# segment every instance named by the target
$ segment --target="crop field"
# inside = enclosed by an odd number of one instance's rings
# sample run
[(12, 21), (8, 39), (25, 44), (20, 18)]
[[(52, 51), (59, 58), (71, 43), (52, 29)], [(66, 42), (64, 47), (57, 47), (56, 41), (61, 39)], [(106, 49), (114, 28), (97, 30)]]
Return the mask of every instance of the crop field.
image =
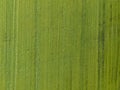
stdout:
[(0, 90), (120, 90), (120, 0), (0, 0)]

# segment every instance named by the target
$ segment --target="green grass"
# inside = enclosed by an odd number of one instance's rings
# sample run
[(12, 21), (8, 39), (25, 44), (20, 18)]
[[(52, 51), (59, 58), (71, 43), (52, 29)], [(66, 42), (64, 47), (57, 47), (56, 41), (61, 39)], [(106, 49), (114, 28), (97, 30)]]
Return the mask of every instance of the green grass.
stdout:
[(120, 90), (120, 29), (120, 0), (0, 0), (0, 90)]

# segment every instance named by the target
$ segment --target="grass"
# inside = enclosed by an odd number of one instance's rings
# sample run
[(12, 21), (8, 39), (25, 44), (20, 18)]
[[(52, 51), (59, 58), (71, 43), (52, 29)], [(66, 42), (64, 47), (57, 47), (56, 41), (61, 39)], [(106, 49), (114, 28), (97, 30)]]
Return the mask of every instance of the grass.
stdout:
[(0, 90), (119, 90), (120, 88), (120, 27), (120, 10), (120, 1), (118, 0), (0, 0)]

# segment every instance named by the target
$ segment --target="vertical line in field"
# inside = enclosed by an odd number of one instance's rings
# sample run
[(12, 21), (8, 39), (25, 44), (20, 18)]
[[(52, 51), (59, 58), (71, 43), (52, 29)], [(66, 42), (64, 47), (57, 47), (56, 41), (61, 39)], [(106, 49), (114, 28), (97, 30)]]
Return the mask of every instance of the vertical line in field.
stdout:
[(115, 66), (116, 64), (115, 73), (115, 78), (116, 88), (117, 90), (117, 83), (118, 79), (117, 81), (118, 77), (118, 72), (119, 64), (118, 59), (119, 53), (119, 49), (118, 38), (119, 40), (118, 33), (118, 22), (119, 24), (118, 19), (118, 0), (116, 2), (116, 29), (115, 33), (116, 37), (115, 35), (116, 39), (116, 44), (115, 49), (118, 49), (116, 51), (117, 55), (116, 53), (116, 59), (115, 57), (116, 61), (116, 62)]
[[(99, 34), (100, 30), (98, 30), (98, 90), (100, 90), (100, 61), (99, 57), (100, 51), (99, 50), (100, 46), (99, 39)], [(99, 1), (99, 19), (100, 17), (100, 5), (101, 5)], [(99, 23), (100, 25), (100, 20)], [(100, 27), (99, 26), (99, 28), (100, 28)]]
[[(109, 40), (110, 44), (110, 49), (109, 54), (110, 56), (109, 63), (110, 61), (109, 66), (109, 83), (107, 84), (111, 84), (111, 63), (112, 65), (111, 55), (112, 50), (111, 46), (112, 48), (111, 43), (111, 37), (112, 25), (113, 18), (111, 17), (113, 17), (112, 14), (112, 6), (113, 8), (111, 1), (110, 2), (110, 7), (109, 5), (110, 11), (110, 27), (109, 34), (109, 38), (110, 42)], [(110, 90), (111, 90), (111, 89), (110, 88)]]
[(117, 21), (118, 26), (118, 30), (117, 35), (118, 41), (117, 45), (118, 43), (117, 54), (117, 59), (118, 67), (117, 74), (118, 72), (117, 77), (118, 77), (117, 80), (118, 80), (117, 85), (117, 90), (119, 90), (120, 88), (120, 0), (118, 0), (118, 9), (117, 7), (118, 11), (118, 18), (117, 16), (118, 23)]
[(104, 88), (104, 41), (105, 27), (105, 1), (104, 0), (100, 0), (99, 3), (99, 23), (98, 38), (98, 90), (103, 90)]
[[(72, 61), (73, 57), (74, 57), (72, 53), (73, 48), (72, 50), (73, 46), (74, 48), (74, 43), (73, 42), (74, 36), (71, 35), (73, 35), (72, 31), (74, 27), (73, 23), (77, 23), (73, 21), (73, 18), (76, 18), (74, 17), (73, 16), (74, 11), (73, 13), (74, 7), (74, 1), (76, 0), (71, 0), (72, 3), (70, 5), (71, 11), (70, 9), (70, 14), (71, 14), (69, 26), (70, 28), (70, 38), (72, 38), (68, 40), (72, 41), (69, 43), (73, 43), (72, 46), (71, 50), (69, 50), (70, 52), (70, 56), (72, 56), (70, 59), (69, 64), (70, 64), (69, 68), (70, 70), (69, 74), (70, 72), (70, 85), (69, 83), (70, 87), (70, 90), (73, 90), (73, 84), (72, 86), (73, 80), (73, 69), (72, 71), (73, 66), (72, 63), (73, 65)], [(75, 32), (74, 31), (74, 33), (75, 33)]]
[[(13, 28), (14, 34), (16, 37), (15, 28), (15, 18), (16, 14), (15, 16), (16, 12), (16, 0), (13, 0)], [(16, 78), (16, 57), (15, 60), (15, 67), (14, 68), (15, 72), (14, 70), (15, 74), (13, 75), (14, 77), (13, 76), (14, 80), (13, 78), (14, 82), (14, 85), (13, 90), (15, 90)], [(14, 49), (15, 47), (15, 39), (14, 41)], [(15, 36), (14, 39), (16, 38)], [(16, 50), (16, 49), (15, 48), (15, 50)], [(16, 55), (16, 52), (15, 53)]]
[(38, 17), (37, 19), (38, 16), (38, 12), (37, 7), (38, 0), (35, 0), (34, 5), (34, 10), (35, 18), (34, 16), (35, 20), (35, 34), (34, 47), (34, 60), (36, 61), (34, 61), (35, 75), (35, 90), (38, 90), (38, 58), (37, 53), (38, 55), (38, 49), (37, 51), (38, 47), (38, 24), (37, 26), (38, 19), (37, 21)]
[[(7, 53), (6, 54), (7, 50), (6, 51), (7, 47), (7, 43), (6, 41), (5, 43), (5, 87), (6, 85), (5, 90), (8, 90), (6, 88), (7, 86), (6, 81), (7, 83), (6, 76), (6, 65)], [(6, 22), (5, 35), (5, 42), (6, 40), (7, 34), (7, 0), (6, 1)]]
[(82, 25), (81, 30), (81, 43), (80, 47), (81, 45), (80, 53), (81, 51), (80, 58), (81, 58), (80, 63), (80, 68), (81, 72), (80, 70), (81, 74), (81, 89), (85, 90), (89, 89), (87, 88), (88, 84), (88, 80), (87, 82), (88, 78), (88, 71), (87, 60), (88, 60), (86, 56), (87, 56), (86, 49), (87, 51), (87, 41), (86, 41), (87, 39), (87, 35), (85, 35), (89, 32), (87, 31), (88, 27), (88, 16), (87, 15), (88, 11), (87, 7), (88, 5), (87, 4), (87, 0), (82, 0), (82, 19), (81, 23), (82, 21), (81, 27)]
[(17, 48), (18, 44), (18, 23), (19, 9), (19, 0), (14, 0), (13, 5), (13, 28), (15, 36), (14, 38), (15, 42), (14, 40), (15, 54), (15, 70), (14, 81), (15, 79), (14, 84), (14, 88), (12, 89), (16, 90), (17, 76), (17, 72), (18, 58), (18, 46)]
[[(110, 78), (109, 77), (110, 81), (109, 84), (111, 85), (112, 81), (112, 67), (111, 69), (112, 63), (112, 39), (113, 27), (113, 5), (112, 0), (110, 2), (111, 6), (110, 4), (110, 15), (111, 19), (110, 26), (110, 34), (109, 32), (110, 36), (109, 39), (110, 37), (110, 45), (111, 51), (109, 52), (110, 54), (110, 68), (109, 66), (110, 70), (109, 68)], [(110, 90), (111, 90), (112, 85), (110, 88)]]
[(7, 16), (8, 12), (7, 14), (7, 7), (8, 9), (7, 4), (7, 0), (6, 1), (6, 22), (5, 35), (5, 82), (6, 86), (5, 89), (8, 90), (7, 87), (8, 85), (7, 84), (6, 71), (7, 71), (6, 66), (7, 54), (7, 41), (6, 43), (7, 39), (7, 20), (8, 20)]
[[(81, 49), (83, 49), (82, 45), (83, 47), (83, 39), (82, 41), (83, 37), (84, 27), (85, 22), (84, 24), (85, 20), (85, 16), (86, 16), (84, 9), (84, 1), (85, 1), (87, 0), (82, 0), (81, 4), (82, 2), (82, 20), (81, 27), (82, 25), (81, 30), (81, 47), (80, 52), (84, 51)], [(81, 78), (80, 87), (81, 85), (80, 89), (83, 90), (84, 88), (84, 79), (83, 74), (84, 76), (83, 72), (84, 74), (84, 61), (82, 60), (83, 58), (82, 59), (83, 56), (81, 52), (80, 55), (80, 59), (81, 57), (80, 64), (80, 69), (81, 71), (80, 70), (81, 74), (80, 72), (81, 76), (80, 74)]]
[(120, 24), (119, 19), (119, 7), (120, 3), (119, 5), (119, 0), (117, 0), (117, 5), (115, 6), (117, 6), (116, 10), (117, 8), (116, 13), (116, 22), (117, 20), (116, 25), (117, 29), (116, 30), (116, 40), (117, 38), (116, 43), (116, 47), (117, 51), (116, 54), (117, 52), (116, 59), (116, 77), (115, 75), (116, 88), (118, 90), (119, 88), (119, 58), (120, 52), (119, 54), (120, 46), (119, 42), (120, 36), (119, 38), (120, 34), (120, 31), (119, 24), (120, 26), (119, 22)]
[[(60, 84), (59, 86), (60, 80), (60, 57), (59, 59), (60, 55), (60, 48), (61, 48), (59, 44), (60, 44), (60, 28), (61, 30), (60, 25), (60, 20), (58, 19), (59, 20), (58, 23), (59, 21), (58, 26), (58, 35), (57, 40), (58, 38), (57, 43), (57, 49), (58, 47), (57, 56), (57, 60), (58, 58), (57, 65), (58, 65), (57, 68), (58, 69), (57, 74), (57, 82), (58, 80), (57, 86), (57, 90), (60, 90)], [(58, 8), (60, 8), (59, 5)], [(58, 14), (58, 16), (59, 16), (59, 15)]]
[(9, 17), (8, 18), (9, 14), (8, 10), (12, 9), (9, 7), (10, 2), (9, 4), (7, 0), (6, 1), (6, 24), (5, 37), (5, 80), (6, 86), (6, 90), (10, 90), (10, 75), (11, 77), (10, 72), (10, 63), (7, 62), (9, 62), (8, 58), (9, 60), (9, 54), (8, 56), (9, 52), (9, 48), (10, 44), (9, 46), (10, 42), (10, 40), (9, 42), (10, 38), (9, 34), (11, 30), (10, 29), (8, 29), (12, 27), (10, 27), (8, 28), (9, 24), (8, 22), (10, 18)]

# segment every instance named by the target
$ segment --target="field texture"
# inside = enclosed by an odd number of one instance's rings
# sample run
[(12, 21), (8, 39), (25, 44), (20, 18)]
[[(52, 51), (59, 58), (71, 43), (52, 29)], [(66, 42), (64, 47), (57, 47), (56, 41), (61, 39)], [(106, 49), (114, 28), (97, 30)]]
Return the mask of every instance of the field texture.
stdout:
[(0, 90), (120, 90), (120, 0), (0, 0)]

